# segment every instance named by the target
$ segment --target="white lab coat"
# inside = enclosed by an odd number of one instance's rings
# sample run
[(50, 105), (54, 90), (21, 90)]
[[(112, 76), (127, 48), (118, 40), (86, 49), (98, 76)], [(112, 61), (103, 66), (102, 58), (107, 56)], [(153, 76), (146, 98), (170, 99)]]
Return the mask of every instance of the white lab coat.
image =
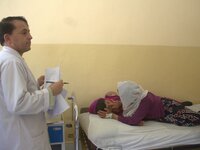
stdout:
[[(49, 142), (46, 122), (45, 119), (45, 113), (48, 109), (49, 105), (49, 93), (47, 89), (39, 90), (38, 84), (35, 79), (22, 57), (18, 53), (18, 52), (8, 47), (4, 46), (0, 54), (0, 134), (1, 132), (0, 140), (0, 150), (50, 150), (51, 148)], [(32, 61), (37, 61), (36, 59)]]

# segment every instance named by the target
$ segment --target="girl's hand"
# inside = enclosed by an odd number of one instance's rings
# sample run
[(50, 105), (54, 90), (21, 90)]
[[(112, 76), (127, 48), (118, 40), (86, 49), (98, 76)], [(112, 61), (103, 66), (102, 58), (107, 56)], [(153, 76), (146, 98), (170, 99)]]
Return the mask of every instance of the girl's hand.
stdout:
[(107, 111), (105, 111), (99, 110), (97, 113), (99, 117), (104, 118), (106, 118)]

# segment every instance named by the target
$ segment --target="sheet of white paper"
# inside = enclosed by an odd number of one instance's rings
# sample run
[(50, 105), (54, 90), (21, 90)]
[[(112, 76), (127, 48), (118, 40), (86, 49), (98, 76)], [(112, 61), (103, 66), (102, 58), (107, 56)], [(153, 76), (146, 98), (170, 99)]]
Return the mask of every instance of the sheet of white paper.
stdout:
[[(66, 100), (65, 101), (67, 94), (67, 92), (64, 88), (60, 95), (59, 93), (55, 98), (55, 104), (53, 109), (49, 109), (48, 112), (49, 117), (54, 117), (58, 115), (63, 113), (65, 111), (70, 107)], [(46, 88), (52, 84), (53, 83), (46, 83), (46, 81), (50, 81), (55, 82), (60, 80), (60, 68), (58, 67), (54, 67), (56, 68), (47, 68), (45, 71), (45, 82), (44, 87)]]
[(60, 80), (61, 76), (60, 78), (60, 68), (58, 67), (54, 67), (56, 68), (47, 68), (45, 71), (45, 80), (44, 87), (49, 87), (47, 86), (51, 85), (51, 83), (47, 83), (47, 81), (55, 82)]
[(69, 108), (69, 106), (67, 102), (65, 101), (67, 93), (68, 92), (64, 89), (62, 92), (62, 93), (55, 97), (55, 104), (53, 110), (49, 112), (49, 115), (52, 117), (58, 115), (62, 113)]

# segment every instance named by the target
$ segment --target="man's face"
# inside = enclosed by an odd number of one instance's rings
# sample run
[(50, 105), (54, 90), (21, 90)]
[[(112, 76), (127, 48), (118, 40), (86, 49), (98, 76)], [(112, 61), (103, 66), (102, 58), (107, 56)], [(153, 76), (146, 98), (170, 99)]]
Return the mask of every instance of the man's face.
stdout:
[(16, 20), (14, 21), (13, 22), (13, 23), (15, 27), (15, 29), (13, 31), (11, 35), (5, 35), (7, 36), (6, 41), (7, 46), (9, 46), (14, 49), (18, 51), (21, 55), (25, 52), (31, 49), (31, 41), (32, 37), (30, 33), (29, 27), (28, 26), (24, 21)]
[(121, 111), (120, 107), (122, 106), (121, 101), (115, 100), (105, 100), (106, 107), (112, 111), (110, 112), (117, 113)]

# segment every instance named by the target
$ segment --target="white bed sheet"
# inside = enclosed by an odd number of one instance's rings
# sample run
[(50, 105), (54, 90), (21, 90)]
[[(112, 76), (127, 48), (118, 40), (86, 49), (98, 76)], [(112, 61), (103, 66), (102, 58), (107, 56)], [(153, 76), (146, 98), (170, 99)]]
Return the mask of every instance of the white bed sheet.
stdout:
[[(111, 119), (103, 119), (93, 114), (86, 113), (82, 113), (79, 117), (80, 117), (80, 124), (82, 128), (88, 137), (90, 141), (94, 144), (99, 148), (106, 150), (115, 150), (119, 149), (128, 150), (138, 150), (153, 149), (169, 147), (184, 145), (200, 144), (200, 126), (190, 127), (182, 127), (171, 124), (157, 122), (155, 121), (145, 121), (143, 126), (133, 126), (127, 125), (115, 120)], [(200, 104), (195, 105), (189, 107), (196, 111), (200, 111)]]

